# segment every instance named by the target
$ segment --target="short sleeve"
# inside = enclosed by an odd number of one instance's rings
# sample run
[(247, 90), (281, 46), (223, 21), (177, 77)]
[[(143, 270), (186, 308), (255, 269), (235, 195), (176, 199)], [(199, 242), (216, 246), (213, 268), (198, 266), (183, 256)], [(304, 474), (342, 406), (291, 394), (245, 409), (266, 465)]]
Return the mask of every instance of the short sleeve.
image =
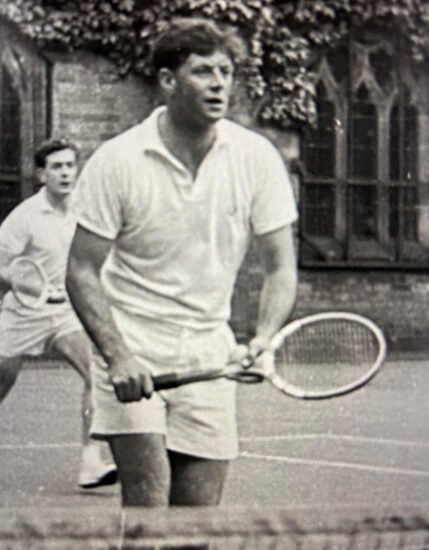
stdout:
[(0, 250), (5, 250), (9, 254), (15, 256), (22, 254), (25, 250), (29, 239), (27, 223), (28, 219), (22, 206), (24, 205), (19, 205), (9, 214), (0, 226)]
[(297, 218), (297, 210), (292, 186), (289, 175), (284, 162), (277, 150), (268, 140), (262, 139), (257, 150), (254, 155), (252, 166), (255, 192), (252, 204), (251, 221), (253, 230), (256, 235), (267, 233), (286, 225), (293, 223)]
[(121, 187), (124, 179), (121, 175), (121, 169), (115, 154), (109, 154), (109, 148), (102, 146), (87, 162), (80, 175), (73, 198), (73, 209), (77, 218), (77, 223), (86, 229), (104, 238), (114, 240), (122, 228), (123, 214), (123, 208), (121, 202)]

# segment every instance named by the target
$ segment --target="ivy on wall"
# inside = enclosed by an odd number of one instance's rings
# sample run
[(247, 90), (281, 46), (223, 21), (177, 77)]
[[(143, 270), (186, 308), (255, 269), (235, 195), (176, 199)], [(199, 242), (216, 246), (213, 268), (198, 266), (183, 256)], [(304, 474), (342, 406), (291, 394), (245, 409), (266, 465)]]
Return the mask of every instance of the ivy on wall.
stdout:
[(260, 120), (283, 127), (299, 126), (314, 122), (316, 114), (314, 100), (315, 92), (310, 65), (316, 53), (333, 47), (353, 28), (357, 28), (370, 22), (392, 30), (403, 37), (410, 56), (419, 64), (429, 59), (429, 3), (425, 0), (82, 0), (78, 2), (67, 0), (0, 0), (0, 16), (17, 25), (21, 31), (40, 45), (68, 50), (84, 48), (102, 54), (115, 62), (121, 75), (133, 72), (146, 78), (151, 78), (148, 60), (151, 42), (166, 22), (175, 16), (203, 16), (212, 18), (222, 23), (236, 26), (248, 45), (249, 54), (243, 67), (243, 74), (249, 95), (255, 103), (255, 110)]

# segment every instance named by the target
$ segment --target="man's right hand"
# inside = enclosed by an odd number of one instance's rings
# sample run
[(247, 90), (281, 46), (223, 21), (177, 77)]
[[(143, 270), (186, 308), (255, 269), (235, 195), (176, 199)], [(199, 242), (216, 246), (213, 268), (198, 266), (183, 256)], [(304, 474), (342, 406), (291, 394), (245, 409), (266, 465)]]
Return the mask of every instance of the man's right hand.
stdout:
[(110, 362), (110, 379), (113, 385), (116, 396), (119, 401), (124, 403), (138, 401), (144, 398), (150, 398), (154, 390), (152, 377), (149, 371), (138, 362), (134, 356), (130, 354), (126, 357)]

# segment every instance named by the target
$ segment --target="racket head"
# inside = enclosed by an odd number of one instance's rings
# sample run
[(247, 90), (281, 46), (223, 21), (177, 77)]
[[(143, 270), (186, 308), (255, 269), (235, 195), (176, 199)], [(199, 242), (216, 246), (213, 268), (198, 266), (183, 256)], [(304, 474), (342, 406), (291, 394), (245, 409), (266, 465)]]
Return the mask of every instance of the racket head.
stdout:
[(22, 306), (32, 309), (38, 309), (46, 302), (48, 295), (48, 280), (43, 269), (38, 262), (29, 257), (21, 256), (13, 260), (9, 267), (11, 287), (15, 297)]
[(361, 315), (345, 312), (327, 312), (308, 316), (290, 323), (275, 335), (270, 344), (274, 351), (275, 367), (266, 377), (277, 389), (290, 396), (302, 399), (326, 399), (350, 393), (360, 388), (371, 380), (377, 373), (385, 360), (387, 348), (383, 332), (373, 321)]

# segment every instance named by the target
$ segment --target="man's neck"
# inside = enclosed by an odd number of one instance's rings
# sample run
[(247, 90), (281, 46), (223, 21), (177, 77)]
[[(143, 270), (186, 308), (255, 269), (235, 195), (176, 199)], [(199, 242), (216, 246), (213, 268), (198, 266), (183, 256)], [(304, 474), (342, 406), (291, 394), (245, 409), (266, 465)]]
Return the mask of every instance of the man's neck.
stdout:
[(53, 208), (59, 211), (64, 213), (67, 212), (69, 203), (70, 196), (68, 195), (62, 196), (60, 197), (56, 196), (49, 192), (49, 191), (46, 187), (45, 190), (45, 195), (48, 201)]
[(159, 122), (159, 130), (161, 138), (167, 149), (187, 167), (195, 178), (196, 174), (201, 163), (213, 144), (216, 138), (216, 128), (214, 124), (210, 125), (202, 126), (191, 125), (176, 119), (167, 109), (160, 117)]

